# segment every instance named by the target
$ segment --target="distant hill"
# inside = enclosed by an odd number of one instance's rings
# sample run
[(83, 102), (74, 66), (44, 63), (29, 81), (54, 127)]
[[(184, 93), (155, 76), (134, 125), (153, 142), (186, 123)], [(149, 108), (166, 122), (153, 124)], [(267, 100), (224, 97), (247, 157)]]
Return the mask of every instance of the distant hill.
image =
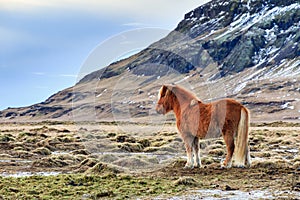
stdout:
[(225, 97), (231, 97), (236, 98), (250, 109), (254, 121), (293, 120), (300, 120), (300, 2), (289, 0), (225, 0), (214, 0), (201, 6), (186, 14), (175, 30), (165, 37), (138, 53), (126, 59), (113, 63), (105, 68), (88, 74), (75, 85), (53, 95), (44, 102), (27, 107), (19, 108), (8, 108), (0, 113), (0, 121), (45, 120), (134, 120), (147, 121), (155, 115), (154, 107), (157, 96), (157, 91), (162, 83), (176, 83), (184, 86), (194, 91), (200, 99), (206, 102)]

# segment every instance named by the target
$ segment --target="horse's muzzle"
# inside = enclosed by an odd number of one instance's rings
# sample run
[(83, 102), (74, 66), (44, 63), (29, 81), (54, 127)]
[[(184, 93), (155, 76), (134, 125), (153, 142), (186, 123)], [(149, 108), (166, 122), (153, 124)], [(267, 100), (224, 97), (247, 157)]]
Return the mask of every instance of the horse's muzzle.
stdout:
[(162, 105), (158, 104), (156, 107), (156, 112), (159, 114), (165, 114), (166, 113), (164, 107)]

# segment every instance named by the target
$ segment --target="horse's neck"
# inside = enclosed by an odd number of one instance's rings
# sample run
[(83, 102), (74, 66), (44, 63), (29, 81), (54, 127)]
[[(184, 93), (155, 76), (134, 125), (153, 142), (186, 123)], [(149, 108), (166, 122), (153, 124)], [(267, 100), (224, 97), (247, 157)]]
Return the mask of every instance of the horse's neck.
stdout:
[(196, 106), (200, 106), (198, 107), (205, 105), (202, 102), (194, 97), (190, 97), (189, 95), (189, 98), (176, 99), (173, 103), (173, 110), (176, 117), (176, 119), (179, 123), (181, 120), (182, 115), (186, 110), (187, 109), (191, 109), (191, 107)]

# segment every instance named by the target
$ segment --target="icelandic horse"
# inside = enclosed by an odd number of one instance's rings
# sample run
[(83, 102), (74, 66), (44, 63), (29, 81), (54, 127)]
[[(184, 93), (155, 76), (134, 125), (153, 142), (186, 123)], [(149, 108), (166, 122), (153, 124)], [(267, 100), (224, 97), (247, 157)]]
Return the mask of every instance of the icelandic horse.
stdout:
[(248, 109), (238, 102), (233, 99), (224, 99), (209, 103), (203, 103), (192, 93), (176, 85), (163, 85), (159, 91), (156, 109), (157, 113), (164, 114), (173, 111), (176, 117), (176, 124), (181, 137), (183, 140), (185, 145), (187, 156), (187, 160), (185, 168), (201, 167), (201, 162), (199, 148), (199, 139), (203, 139), (220, 137), (222, 135), (226, 145), (227, 154), (225, 160), (222, 164), (222, 167), (231, 168), (233, 158), (235, 167), (250, 167), (250, 152), (248, 144), (248, 137), (250, 116)]

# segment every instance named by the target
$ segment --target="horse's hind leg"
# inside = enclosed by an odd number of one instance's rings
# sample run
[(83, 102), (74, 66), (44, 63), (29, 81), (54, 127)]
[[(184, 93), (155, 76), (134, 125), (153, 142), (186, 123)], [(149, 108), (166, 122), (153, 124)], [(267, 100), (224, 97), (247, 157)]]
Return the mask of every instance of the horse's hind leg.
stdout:
[(224, 140), (226, 145), (227, 153), (225, 160), (222, 167), (230, 168), (232, 164), (232, 158), (234, 151), (235, 146), (234, 143), (234, 138), (232, 133), (230, 132), (225, 132), (225, 134), (223, 136)]
[(197, 137), (195, 137), (193, 142), (193, 146), (194, 160), (194, 167), (201, 167), (201, 159), (200, 155), (199, 142), (199, 138)]

